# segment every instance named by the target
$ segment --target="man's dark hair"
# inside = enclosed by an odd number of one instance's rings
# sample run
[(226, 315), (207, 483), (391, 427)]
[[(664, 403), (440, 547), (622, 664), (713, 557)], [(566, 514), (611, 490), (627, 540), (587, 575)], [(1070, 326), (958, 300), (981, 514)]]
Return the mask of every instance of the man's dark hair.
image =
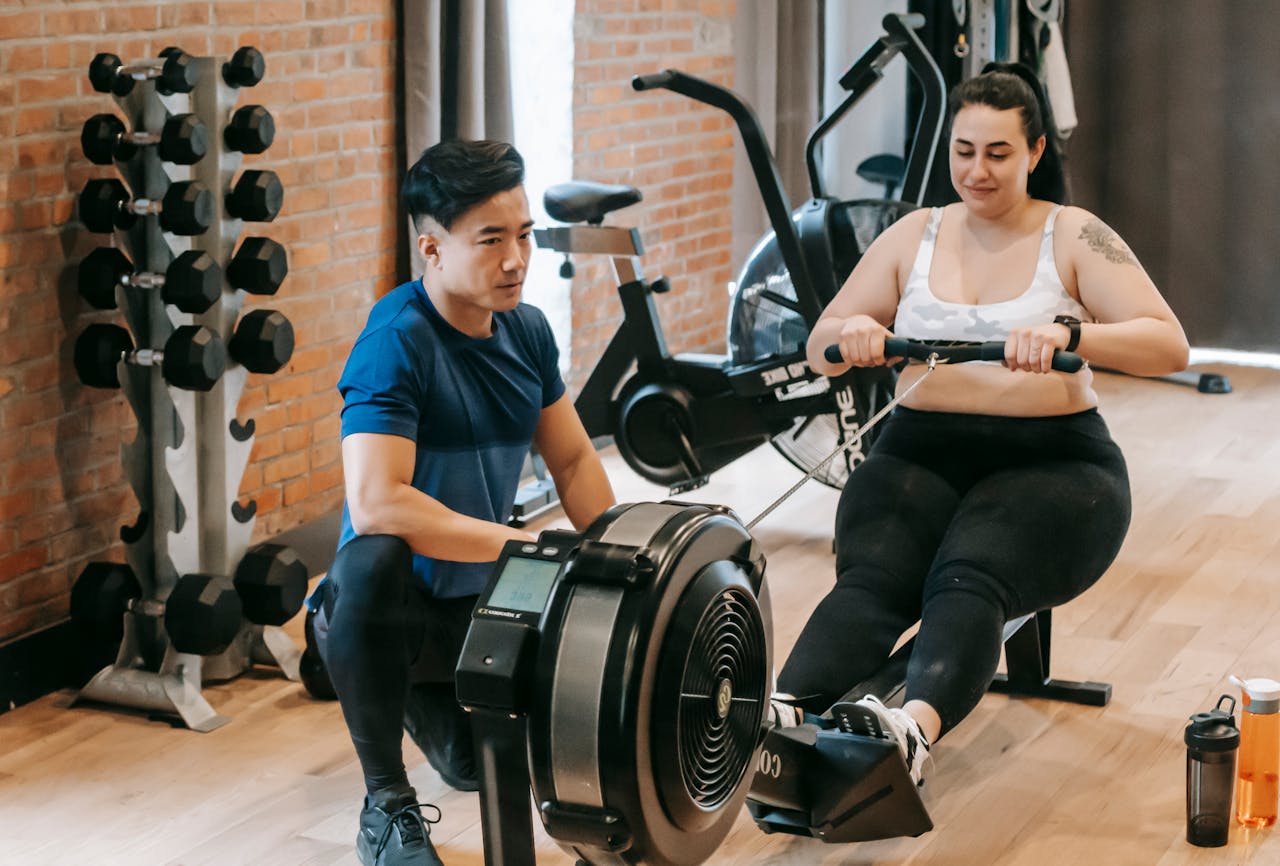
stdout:
[(968, 105), (984, 105), (1000, 110), (1018, 109), (1027, 143), (1031, 147), (1042, 134), (1046, 139), (1045, 151), (1028, 179), (1028, 192), (1032, 197), (1061, 204), (1066, 201), (1066, 182), (1053, 119), (1040, 81), (1030, 69), (1019, 63), (988, 63), (981, 74), (961, 82), (952, 89), (949, 98), (949, 115), (952, 121), (960, 109)]
[(428, 148), (406, 174), (401, 190), (404, 205), (415, 225), (420, 227), (420, 217), (428, 216), (448, 231), (459, 217), (469, 209), (497, 194), (517, 187), (524, 182), (524, 161), (513, 145), (505, 142), (486, 140), (455, 140), (441, 142)]

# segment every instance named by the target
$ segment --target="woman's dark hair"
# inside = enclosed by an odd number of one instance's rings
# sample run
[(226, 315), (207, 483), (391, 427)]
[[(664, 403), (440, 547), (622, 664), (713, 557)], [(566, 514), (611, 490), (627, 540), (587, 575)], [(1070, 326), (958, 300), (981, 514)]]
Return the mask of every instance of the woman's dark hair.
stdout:
[(447, 140), (428, 148), (406, 174), (401, 190), (402, 199), (407, 212), (417, 227), (422, 216), (428, 216), (447, 230), (467, 210), (497, 194), (522, 185), (524, 178), (524, 161), (513, 145), (505, 142), (486, 140)]
[(952, 121), (960, 109), (968, 105), (985, 105), (998, 110), (1018, 109), (1028, 146), (1033, 146), (1042, 134), (1046, 140), (1045, 151), (1028, 179), (1028, 192), (1032, 197), (1061, 204), (1066, 202), (1066, 181), (1052, 115), (1040, 81), (1030, 69), (1019, 63), (988, 63), (981, 74), (961, 82), (952, 89), (949, 98), (949, 115)]

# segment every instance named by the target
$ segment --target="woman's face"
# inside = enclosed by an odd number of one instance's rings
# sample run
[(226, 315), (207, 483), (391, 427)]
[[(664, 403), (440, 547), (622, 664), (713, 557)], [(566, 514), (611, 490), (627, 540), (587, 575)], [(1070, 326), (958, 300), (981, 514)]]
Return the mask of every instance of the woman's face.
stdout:
[(952, 124), (949, 161), (952, 184), (964, 203), (974, 214), (987, 217), (997, 216), (1026, 200), (1028, 176), (1040, 159), (1045, 146), (1044, 135), (1032, 146), (1028, 145), (1018, 108), (1001, 110), (982, 104), (964, 105), (957, 113)]

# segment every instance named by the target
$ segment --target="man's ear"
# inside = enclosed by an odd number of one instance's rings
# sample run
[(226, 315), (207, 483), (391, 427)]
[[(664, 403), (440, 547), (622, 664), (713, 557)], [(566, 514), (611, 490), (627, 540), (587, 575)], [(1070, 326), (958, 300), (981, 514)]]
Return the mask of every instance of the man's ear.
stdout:
[(417, 238), (417, 249), (429, 267), (440, 268), (440, 241), (435, 232), (420, 233)]

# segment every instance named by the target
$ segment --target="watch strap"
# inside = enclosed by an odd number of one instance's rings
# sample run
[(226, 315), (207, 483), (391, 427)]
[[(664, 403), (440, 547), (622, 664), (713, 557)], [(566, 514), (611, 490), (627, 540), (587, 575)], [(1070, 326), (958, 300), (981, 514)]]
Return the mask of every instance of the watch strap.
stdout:
[(1070, 333), (1068, 343), (1064, 350), (1073, 353), (1078, 346), (1081, 334), (1081, 324), (1080, 320), (1071, 316), (1061, 315), (1054, 318), (1054, 323), (1066, 325)]

